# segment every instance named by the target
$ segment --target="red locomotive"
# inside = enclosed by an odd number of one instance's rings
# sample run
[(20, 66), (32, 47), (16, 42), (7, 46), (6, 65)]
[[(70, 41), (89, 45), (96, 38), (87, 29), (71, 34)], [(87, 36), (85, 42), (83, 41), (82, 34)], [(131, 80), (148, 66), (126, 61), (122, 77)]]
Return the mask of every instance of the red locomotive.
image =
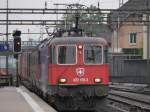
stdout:
[(32, 50), (28, 50), (19, 55), (19, 78), (26, 86), (31, 88), (33, 92), (34, 91), (43, 96), (52, 104), (59, 110), (95, 110), (103, 102), (105, 98), (108, 94), (108, 85), (109, 81), (108, 70), (108, 64), (106, 63), (107, 57), (107, 43), (104, 38), (89, 37), (85, 37), (81, 36), (82, 34), (82, 30), (78, 28), (78, 15), (76, 18), (76, 24), (75, 28), (67, 31), (69, 37), (63, 37), (62, 35), (64, 31), (58, 31), (53, 38), (48, 39), (43, 41), (38, 47)]
[(90, 109), (94, 109), (97, 102), (99, 102), (107, 95), (109, 78), (108, 80), (108, 66), (105, 62), (107, 55), (106, 51), (107, 47), (107, 44), (105, 40), (101, 38), (87, 37), (61, 37), (55, 38), (49, 41), (44, 42), (37, 48), (23, 53), (19, 56), (19, 60), (20, 64), (19, 65), (20, 69), (19, 74), (19, 78), (23, 81), (27, 81), (26, 86), (30, 86), (35, 91), (43, 95), (60, 110), (64, 110), (69, 109), (74, 110), (81, 109), (79, 110)]

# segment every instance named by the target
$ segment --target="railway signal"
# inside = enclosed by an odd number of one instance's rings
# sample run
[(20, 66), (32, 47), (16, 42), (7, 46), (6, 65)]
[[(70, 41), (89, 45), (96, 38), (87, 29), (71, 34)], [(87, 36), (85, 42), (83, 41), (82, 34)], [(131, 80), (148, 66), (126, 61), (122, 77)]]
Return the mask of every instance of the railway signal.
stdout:
[(21, 36), (20, 38), (21, 34), (21, 31), (17, 30), (13, 32), (14, 42), (14, 52), (17, 53), (21, 52)]
[(18, 53), (22, 52), (21, 51), (21, 31), (17, 30), (16, 29), (13, 33), (14, 41), (14, 48), (13, 46), (14, 50), (14, 57), (16, 60), (16, 85), (18, 88), (19, 84), (18, 73)]

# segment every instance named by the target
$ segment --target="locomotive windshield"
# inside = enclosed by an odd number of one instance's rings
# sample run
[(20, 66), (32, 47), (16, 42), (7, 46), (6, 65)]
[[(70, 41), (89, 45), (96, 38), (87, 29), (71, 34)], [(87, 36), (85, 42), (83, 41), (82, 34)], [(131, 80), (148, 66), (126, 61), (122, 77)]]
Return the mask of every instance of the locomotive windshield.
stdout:
[(76, 46), (59, 46), (58, 49), (58, 64), (75, 64), (76, 62)]
[(102, 47), (97, 45), (86, 45), (84, 48), (84, 60), (85, 64), (101, 64), (102, 62)]

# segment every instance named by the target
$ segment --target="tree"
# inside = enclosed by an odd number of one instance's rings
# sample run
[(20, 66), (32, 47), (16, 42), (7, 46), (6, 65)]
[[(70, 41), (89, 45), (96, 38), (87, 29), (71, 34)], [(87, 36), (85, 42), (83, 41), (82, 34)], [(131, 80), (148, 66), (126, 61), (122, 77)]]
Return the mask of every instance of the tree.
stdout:
[[(65, 24), (67, 26), (61, 25), (63, 26), (59, 26), (59, 28), (68, 29), (70, 29), (70, 26), (71, 28), (74, 22), (75, 24), (75, 16), (79, 16), (80, 17), (79, 22), (79, 27), (83, 29), (86, 34), (91, 34), (93, 36), (99, 36), (99, 33), (102, 28), (101, 29), (103, 22), (104, 18), (104, 14), (101, 13), (100, 9), (97, 10), (97, 7), (92, 5), (88, 8), (91, 9), (93, 9), (98, 11), (98, 13), (96, 14), (92, 14), (92, 10), (90, 10), (91, 14), (82, 14), (82, 12), (77, 13), (75, 12), (74, 12), (71, 14), (66, 15), (65, 13), (62, 18), (62, 19), (66, 21), (61, 24)], [(86, 23), (82, 23), (82, 21), (87, 21)], [(69, 21), (72, 20), (73, 22), (73, 23), (71, 22)], [(99, 21), (97, 22), (94, 21)]]

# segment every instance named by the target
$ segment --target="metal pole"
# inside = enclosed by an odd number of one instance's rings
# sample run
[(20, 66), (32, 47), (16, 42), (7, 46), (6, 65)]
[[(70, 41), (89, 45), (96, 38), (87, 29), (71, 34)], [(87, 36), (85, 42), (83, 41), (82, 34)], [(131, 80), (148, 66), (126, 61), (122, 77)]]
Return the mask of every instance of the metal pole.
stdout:
[[(118, 12), (117, 25), (117, 44), (116, 42), (117, 46), (116, 45), (117, 49), (117, 54), (119, 51), (119, 35), (120, 23), (120, 16), (119, 18), (120, 12)], [(121, 7), (120, 2), (122, 1), (119, 0), (119, 9)]]
[[(6, 23), (6, 44), (8, 44), (8, 0), (7, 1), (7, 7), (6, 20), (7, 20)], [(6, 70), (8, 76), (8, 56), (6, 56)]]
[[(16, 87), (19, 87), (19, 79), (18, 66), (18, 58), (16, 58)], [(18, 54), (17, 53), (17, 55), (18, 55)]]
[(120, 25), (119, 27), (120, 21), (119, 14), (120, 14), (119, 12), (118, 17), (117, 30), (117, 54), (119, 51), (119, 38), (120, 34), (119, 36), (119, 31)]
[[(150, 55), (149, 56), (150, 51), (149, 53), (150, 47), (149, 49), (150, 45), (149, 47), (150, 42), (149, 44), (150, 38), (149, 40), (150, 32), (150, 28), (149, 23), (150, 17), (149, 19), (149, 14), (147, 12), (146, 19), (148, 21), (147, 26), (147, 69), (148, 83), (150, 87), (150, 69), (149, 71), (150, 67), (150, 63), (149, 59)], [(148, 9), (149, 6), (149, 1), (147, 0), (147, 11), (149, 8)]]

